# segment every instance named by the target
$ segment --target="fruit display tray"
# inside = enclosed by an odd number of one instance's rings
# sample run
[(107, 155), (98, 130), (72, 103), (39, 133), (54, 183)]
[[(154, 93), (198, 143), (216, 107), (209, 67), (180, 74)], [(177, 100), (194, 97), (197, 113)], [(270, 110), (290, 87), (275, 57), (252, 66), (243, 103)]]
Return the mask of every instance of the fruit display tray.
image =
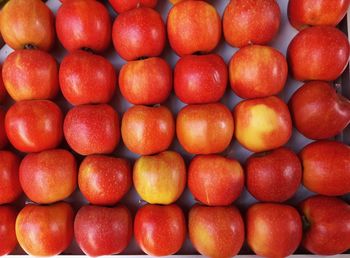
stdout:
[[(290, 42), (297, 32), (289, 23), (287, 16), (287, 0), (280, 0), (279, 3), (282, 14), (281, 26), (278, 34), (275, 38), (269, 45), (277, 49), (285, 55)], [(239, 145), (237, 141), (233, 140), (231, 144), (222, 155), (239, 160), (243, 164), (251, 153)], [(337, 91), (350, 99), (349, 67), (347, 68), (341, 77), (333, 84)], [(127, 205), (134, 215), (138, 208), (145, 204), (140, 198), (133, 188), (123, 199), (121, 202)], [(306, 144), (312, 141), (302, 136), (294, 127), (292, 137), (286, 145), (298, 153)], [(291, 96), (303, 83), (289, 78), (283, 91), (279, 96), (287, 103)], [(121, 95), (118, 89), (110, 104), (116, 109), (120, 116), (131, 106)], [(215, 52), (222, 56), (227, 64), (237, 49), (230, 46), (222, 39)], [(244, 189), (239, 199), (234, 202), (244, 215), (246, 208), (257, 201)], [(103, 54), (114, 66), (118, 72), (125, 61), (117, 55), (112, 44), (107, 51)], [(195, 201), (187, 188), (177, 202), (181, 206), (186, 214), (195, 202)], [(225, 94), (221, 101), (231, 110), (241, 99), (233, 93), (229, 86), (228, 86)], [(127, 158), (133, 161), (139, 156), (131, 152), (121, 142), (114, 153), (115, 156)], [(177, 99), (173, 92), (165, 104), (171, 109), (175, 116), (184, 105), (185, 105)], [(82, 205), (86, 203), (86, 201), (78, 190), (73, 195), (66, 200), (77, 210)], [(144, 254), (137, 245), (133, 238), (128, 247), (122, 254), (131, 257), (139, 256)], [(301, 186), (293, 198), (288, 203), (295, 205), (313, 193)], [(164, 21), (166, 23), (167, 15), (172, 5), (168, 0), (160, 0), (158, 4), (157, 9), (162, 15)], [(173, 68), (179, 57), (173, 52), (168, 44), (162, 55)], [(176, 256), (191, 255), (196, 255), (197, 253), (187, 238), (182, 248)], [(184, 158), (188, 164), (193, 155), (186, 153), (175, 139), (170, 149), (179, 152)], [(52, 52), (59, 63), (66, 54), (66, 50), (57, 42)], [(78, 256), (83, 254), (75, 242), (73, 241), (72, 245), (62, 254)], [(225, 8), (230, 0), (218, 0), (212, 2), (222, 17)], [(337, 136), (338, 140), (350, 145), (350, 128), (348, 127), (341, 135)], [(5, 44), (0, 51), (0, 63), (3, 63), (5, 59), (13, 50)], [(70, 106), (60, 94), (56, 101), (65, 113), (69, 110)], [(350, 20), (349, 15), (340, 23), (340, 29), (348, 35)], [(48, 0), (46, 3), (55, 14), (61, 3), (59, 0)], [(244, 257), (250, 256), (252, 252), (245, 244), (240, 253)], [(24, 197), (16, 203), (19, 208), (30, 201)], [(306, 257), (304, 250), (298, 249), (296, 253), (299, 257)], [(21, 255), (25, 253), (18, 247), (12, 254)], [(7, 108), (13, 103), (8, 99), (5, 104)], [(117, 14), (110, 9), (113, 20)], [(350, 202), (350, 194), (343, 197)], [(62, 148), (68, 148), (66, 143), (62, 143)], [(350, 257), (350, 253), (338, 257)], [(82, 160), (82, 156), (77, 156), (78, 161)]]

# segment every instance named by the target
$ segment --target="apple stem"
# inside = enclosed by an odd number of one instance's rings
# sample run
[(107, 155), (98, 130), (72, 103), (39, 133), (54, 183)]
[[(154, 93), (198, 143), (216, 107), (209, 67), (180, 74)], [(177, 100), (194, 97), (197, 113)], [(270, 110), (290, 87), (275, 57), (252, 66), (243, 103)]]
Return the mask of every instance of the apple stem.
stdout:
[(310, 227), (311, 225), (306, 216), (301, 216), (302, 220), (303, 228), (304, 231), (307, 231)]

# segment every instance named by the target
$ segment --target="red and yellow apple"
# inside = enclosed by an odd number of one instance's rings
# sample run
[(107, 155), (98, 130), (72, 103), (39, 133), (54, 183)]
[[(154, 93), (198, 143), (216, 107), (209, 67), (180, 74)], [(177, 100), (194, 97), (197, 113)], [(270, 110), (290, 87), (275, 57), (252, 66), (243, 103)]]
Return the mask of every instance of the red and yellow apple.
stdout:
[(14, 202), (20, 196), (22, 192), (22, 188), (20, 184), (19, 177), (19, 173), (20, 159), (13, 153), (9, 151), (0, 151), (0, 187), (1, 191), (0, 200), (0, 204), (4, 204)]
[(130, 10), (136, 8), (144, 7), (155, 8), (157, 4), (158, 0), (108, 0), (108, 1), (114, 10), (118, 13), (122, 13)]
[[(5, 100), (7, 93), (6, 89), (4, 85), (2, 74), (2, 65), (0, 65), (0, 103), (1, 103)], [(1, 41), (1, 36), (0, 39)]]
[(0, 243), (1, 241), (0, 250), (0, 256), (5, 256), (9, 254), (14, 250), (17, 245), (17, 241), (15, 229), (15, 225), (17, 214), (16, 210), (13, 207), (9, 206), (0, 206)]
[(3, 149), (8, 143), (8, 139), (5, 128), (5, 121), (6, 111), (2, 108), (0, 108), (0, 149)]

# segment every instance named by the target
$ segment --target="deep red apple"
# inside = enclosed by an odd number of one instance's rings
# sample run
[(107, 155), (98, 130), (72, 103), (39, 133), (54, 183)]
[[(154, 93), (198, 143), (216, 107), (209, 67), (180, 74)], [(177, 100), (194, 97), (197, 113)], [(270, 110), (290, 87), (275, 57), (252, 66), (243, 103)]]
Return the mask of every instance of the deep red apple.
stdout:
[(19, 177), (19, 171), (20, 159), (16, 155), (9, 151), (0, 151), (0, 187), (1, 191), (0, 200), (0, 204), (4, 204), (13, 202), (20, 196), (22, 192), (22, 188), (20, 184)]
[(188, 55), (180, 58), (175, 67), (174, 72), (174, 88), (176, 96), (183, 102), (189, 104), (201, 104), (214, 102), (218, 102), (223, 96), (225, 92), (228, 80), (228, 74), (227, 67), (222, 57), (216, 54), (209, 54), (207, 55)]
[(74, 227), (75, 237), (79, 246), (86, 255), (93, 257), (107, 255), (117, 254), (123, 251), (128, 245), (132, 236), (132, 218), (129, 210), (124, 205), (115, 207), (84, 206), (78, 210), (78, 212), (75, 218)]
[(6, 111), (2, 108), (0, 108), (0, 149), (3, 149), (7, 144), (8, 143), (8, 139), (6, 134), (5, 125), (5, 119)]
[(15, 225), (17, 214), (16, 210), (13, 207), (9, 206), (0, 206), (0, 243), (1, 241), (0, 250), (0, 256), (5, 256), (11, 253), (15, 248), (17, 244), (17, 241), (15, 229)]
[[(2, 103), (4, 101), (7, 94), (6, 88), (5, 88), (2, 76), (2, 69), (3, 69), (1, 65), (0, 66), (0, 103)], [(1, 40), (1, 36), (0, 38)]]
[(113, 8), (117, 13), (122, 13), (135, 8), (144, 7), (155, 8), (157, 4), (158, 0), (108, 0), (108, 1)]

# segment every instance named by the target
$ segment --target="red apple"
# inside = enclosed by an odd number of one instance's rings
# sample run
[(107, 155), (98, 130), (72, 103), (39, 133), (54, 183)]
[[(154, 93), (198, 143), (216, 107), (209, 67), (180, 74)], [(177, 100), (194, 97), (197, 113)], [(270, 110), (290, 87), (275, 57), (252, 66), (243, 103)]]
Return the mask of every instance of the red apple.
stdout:
[(64, 135), (69, 145), (73, 150), (81, 155), (102, 154), (107, 154), (113, 152), (120, 140), (120, 136), (119, 117), (117, 112), (110, 106), (106, 104), (101, 104), (97, 105), (85, 105), (77, 106), (69, 110), (64, 121)]
[(132, 184), (132, 173), (130, 163), (124, 159), (99, 155), (92, 155), (85, 158), (80, 165), (78, 178), (79, 188), (81, 192), (90, 203), (98, 205), (113, 205), (121, 200), (130, 189)]
[(11, 0), (2, 8), (0, 18), (0, 31), (4, 40), (11, 48), (16, 49), (31, 48), (33, 47), (47, 51), (51, 49), (54, 43), (55, 37), (54, 20), (54, 16), (50, 9), (40, 0)]
[(209, 154), (222, 152), (229, 146), (234, 132), (234, 124), (232, 115), (229, 109), (224, 105), (220, 103), (211, 103), (213, 104), (189, 105), (183, 108), (178, 114), (176, 124), (177, 138), (184, 149), (188, 152), (194, 154)]
[(225, 39), (230, 45), (240, 48), (252, 44), (259, 44), (264, 45), (270, 42), (275, 36), (279, 30), (281, 17), (281, 12), (278, 3), (274, 0), (232, 0), (226, 7), (223, 17), (223, 31)]
[(127, 148), (134, 153), (141, 155), (151, 155), (168, 149), (173, 140), (175, 132), (175, 125), (174, 118), (171, 112), (167, 107), (163, 106), (151, 107), (138, 105), (130, 108), (125, 112), (122, 121), (121, 130), (123, 141)]
[(302, 168), (301, 163), (297, 155), (292, 150), (282, 147), (266, 153), (254, 154), (247, 159), (246, 164), (246, 169), (247, 189), (257, 200), (265, 202), (283, 202), (291, 198), (297, 191), (300, 185), (302, 177)]
[(137, 243), (144, 252), (152, 256), (164, 256), (171, 255), (179, 251), (185, 241), (186, 233), (186, 224), (184, 215), (181, 209), (175, 204), (163, 206), (147, 204), (137, 211), (134, 222), (134, 232)]
[(87, 104), (106, 103), (110, 101), (114, 94), (117, 82), (116, 73), (112, 64), (108, 60), (101, 56), (79, 50), (67, 55), (62, 61), (59, 72), (60, 87), (64, 96), (71, 104), (76, 105)]
[(292, 132), (292, 123), (289, 111), (287, 105), (282, 100), (274, 96), (255, 99), (245, 100), (239, 103), (234, 109), (234, 119), (236, 127), (235, 134), (237, 141), (247, 149), (254, 152), (262, 152), (280, 147), (287, 143), (291, 136)]
[(172, 70), (168, 63), (162, 58), (155, 57), (142, 60), (131, 61), (127, 63), (121, 68), (119, 76), (119, 88), (124, 98), (131, 103), (137, 105), (141, 104), (146, 105), (158, 104), (164, 102), (170, 95), (172, 88)]
[(0, 243), (1, 241), (0, 250), (0, 256), (5, 256), (9, 254), (14, 250), (17, 245), (17, 241), (15, 229), (15, 225), (17, 214), (17, 213), (13, 207), (9, 206), (0, 206)]
[(74, 1), (65, 1), (58, 10), (56, 17), (56, 27), (58, 39), (67, 51), (72, 51), (85, 48), (86, 49), (90, 49), (97, 52), (103, 52), (110, 45), (111, 37), (111, 20), (107, 8), (100, 2), (93, 0), (76, 0)]
[[(0, 103), (2, 103), (4, 101), (7, 94), (6, 88), (5, 88), (2, 76), (2, 69), (3, 69), (1, 65), (0, 66)], [(0, 38), (1, 40), (1, 36)]]
[(152, 204), (170, 204), (176, 201), (181, 195), (186, 185), (186, 168), (185, 163), (181, 155), (172, 151), (165, 151), (152, 156), (140, 156), (135, 163), (133, 171), (133, 181), (136, 190), (142, 199)]
[(145, 7), (141, 7), (119, 14), (113, 24), (112, 37), (114, 46), (118, 54), (124, 59), (128, 61), (135, 60), (139, 58), (158, 56), (161, 54), (164, 48), (166, 37), (165, 26), (161, 16), (158, 12), (150, 8)]
[(250, 247), (258, 256), (271, 257), (286, 257), (294, 253), (298, 247), (302, 239), (302, 224), (300, 216), (298, 212), (294, 207), (283, 204), (259, 203), (251, 206), (247, 211), (246, 218), (247, 242)]
[(57, 94), (59, 90), (58, 73), (58, 66), (56, 60), (49, 54), (43, 51), (34, 49), (32, 50), (17, 50), (8, 55), (3, 65), (3, 78), (6, 89), (10, 96), (16, 101), (38, 99), (53, 99)]
[(63, 117), (62, 112), (56, 104), (47, 100), (30, 100), (28, 101), (23, 101), (17, 102), (11, 106), (6, 115), (5, 120), (5, 129), (10, 142), (18, 150), (24, 152), (38, 152), (49, 149), (53, 149), (59, 145), (63, 137), (62, 127), (63, 121)]
[(306, 232), (305, 232), (302, 244), (307, 250), (317, 255), (336, 255), (347, 251), (350, 247), (350, 205), (344, 201), (333, 197), (317, 196), (313, 196), (303, 201), (300, 206), (303, 216), (307, 222)]
[(347, 36), (339, 30), (333, 27), (321, 26), (311, 27), (303, 30), (296, 35), (290, 43), (288, 48), (287, 55), (290, 69), (293, 76), (296, 80), (304, 81), (315, 80), (332, 81), (337, 79), (346, 68), (349, 58), (349, 42)]
[(188, 172), (188, 186), (195, 199), (206, 205), (213, 206), (222, 206), (229, 205), (238, 198), (242, 191), (244, 186), (244, 175), (242, 167), (238, 161), (217, 155), (200, 155), (193, 158), (190, 164)]
[(234, 206), (222, 207), (209, 207), (196, 205), (189, 211), (189, 236), (192, 243), (198, 252), (203, 255), (209, 257), (232, 257), (238, 254), (244, 242), (244, 222), (238, 209)]
[(228, 78), (228, 74), (226, 65), (222, 57), (216, 54), (211, 54), (202, 56), (194, 55), (190, 55), (180, 58), (175, 67), (174, 74), (174, 88), (176, 96), (183, 102), (189, 104), (201, 104), (214, 102), (218, 102), (223, 96), (226, 89)]
[(350, 1), (348, 0), (290, 0), (288, 3), (288, 17), (290, 22), (295, 29), (301, 30), (309, 26), (315, 26), (319, 25), (326, 26), (335, 26), (342, 20), (346, 13), (347, 13)]
[(301, 152), (300, 155), (303, 167), (303, 183), (305, 187), (314, 192), (325, 195), (332, 196), (344, 195), (350, 193), (350, 148), (348, 145), (334, 141), (316, 141), (304, 147)]
[(123, 251), (128, 245), (132, 236), (132, 218), (130, 212), (124, 205), (115, 207), (84, 206), (78, 210), (78, 212), (75, 218), (74, 227), (75, 237), (79, 246), (86, 255), (93, 257), (107, 255), (117, 254)]
[(289, 103), (295, 126), (303, 135), (311, 139), (325, 139), (336, 136), (338, 134), (347, 127), (350, 122), (350, 101), (341, 95), (336, 93), (335, 89), (331, 85), (326, 82), (316, 81), (306, 83), (294, 93)]
[(180, 56), (192, 54), (200, 52), (208, 53), (215, 49), (221, 38), (221, 21), (218, 13), (212, 5), (204, 1), (183, 1), (173, 6), (168, 14), (167, 23), (167, 29), (169, 42), (173, 50)]
[(73, 226), (74, 214), (70, 205), (66, 203), (61, 202), (47, 206), (41, 206), (30, 204), (25, 206), (18, 215), (16, 221), (16, 234), (19, 244), (26, 253), (32, 256), (55, 256), (63, 252), (70, 244), (73, 238)]
[(278, 94), (283, 89), (287, 79), (288, 73), (288, 67), (286, 59), (279, 51), (267, 46), (251, 45), (252, 46), (247, 46), (240, 49), (233, 55), (229, 65), (229, 72), (231, 88), (240, 98), (252, 98), (265, 97)]
[(9, 151), (0, 151), (0, 187), (1, 191), (0, 200), (0, 204), (10, 203), (15, 201), (22, 194), (22, 190), (19, 179), (19, 171), (20, 159), (16, 155)]
[(0, 149), (3, 149), (7, 144), (8, 143), (8, 139), (6, 134), (5, 125), (5, 119), (6, 111), (2, 108), (0, 108)]
[(108, 1), (113, 8), (117, 13), (122, 13), (130, 10), (135, 8), (144, 7), (155, 8), (157, 4), (158, 0), (108, 0)]

